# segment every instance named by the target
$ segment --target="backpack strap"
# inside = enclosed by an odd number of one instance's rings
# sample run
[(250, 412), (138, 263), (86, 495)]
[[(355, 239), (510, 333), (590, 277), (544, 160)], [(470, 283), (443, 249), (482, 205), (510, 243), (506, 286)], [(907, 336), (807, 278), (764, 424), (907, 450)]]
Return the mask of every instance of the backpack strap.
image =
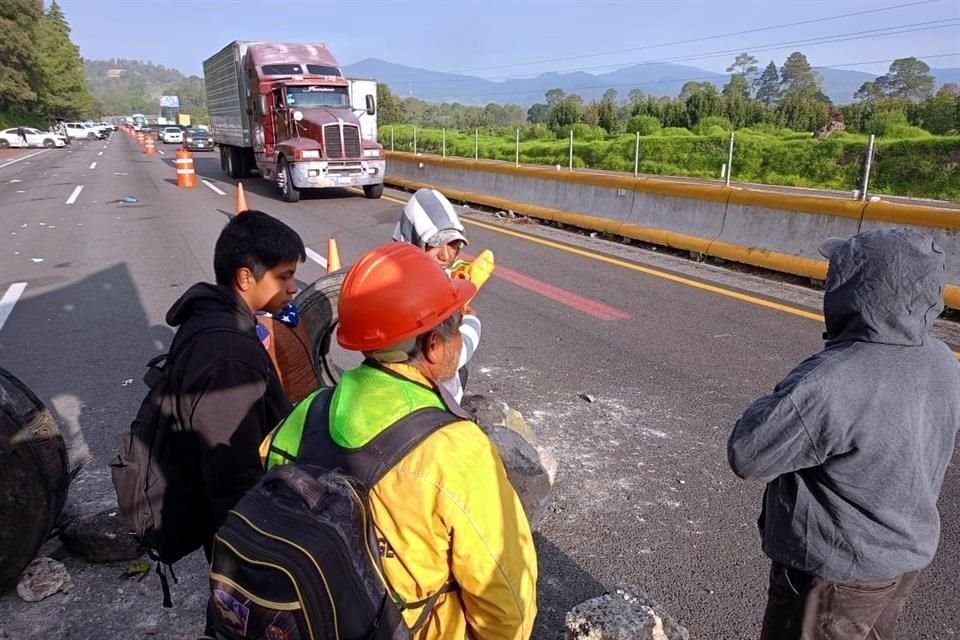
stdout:
[(388, 472), (423, 441), (439, 429), (462, 419), (451, 413), (437, 408), (426, 408), (418, 410), (396, 421), (360, 449), (346, 449), (335, 443), (330, 434), (329, 416), (333, 393), (332, 388), (314, 399), (307, 413), (304, 432), (297, 461), (330, 470), (336, 470), (359, 481), (368, 492)]

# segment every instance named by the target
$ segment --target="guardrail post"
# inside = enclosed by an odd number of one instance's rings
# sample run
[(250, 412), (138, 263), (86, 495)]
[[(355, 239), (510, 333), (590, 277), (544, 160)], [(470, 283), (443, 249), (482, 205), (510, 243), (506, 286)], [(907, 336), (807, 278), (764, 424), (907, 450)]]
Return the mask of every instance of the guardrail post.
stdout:
[(418, 128), (414, 127), (413, 132), (413, 151), (414, 155), (417, 155), (417, 129)]
[(640, 138), (640, 134), (638, 131), (636, 134), (635, 161), (634, 166), (634, 177), (637, 178), (639, 173), (639, 158)]
[(477, 128), (475, 131), (475, 160), (479, 160), (479, 131)]
[(869, 138), (867, 156), (865, 162), (864, 174), (863, 178), (861, 195), (861, 199), (865, 201), (868, 200), (868, 193), (869, 179), (872, 163), (872, 158), (874, 150), (874, 136), (872, 133)]
[(734, 132), (731, 132), (730, 137), (728, 155), (728, 161), (726, 167), (726, 177), (725, 184), (728, 188), (731, 184), (732, 170), (732, 163), (734, 148)]
[(515, 166), (519, 167), (519, 159), (520, 151), (519, 147), (520, 141), (520, 130), (518, 127), (516, 130), (516, 159)]
[(446, 153), (445, 132), (445, 128), (443, 128), (442, 131), (442, 157), (444, 158), (446, 157)]
[(570, 132), (569, 145), (569, 160), (568, 171), (572, 172), (573, 168), (573, 131), (571, 128)]
[(394, 127), (391, 127), (391, 152), (395, 151), (394, 150)]

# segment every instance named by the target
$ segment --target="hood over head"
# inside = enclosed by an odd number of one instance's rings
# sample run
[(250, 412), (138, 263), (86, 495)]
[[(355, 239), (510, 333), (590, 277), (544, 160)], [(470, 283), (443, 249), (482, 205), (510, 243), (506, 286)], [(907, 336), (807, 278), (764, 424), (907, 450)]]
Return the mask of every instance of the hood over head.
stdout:
[(930, 328), (943, 309), (943, 295), (945, 279), (945, 253), (929, 236), (911, 229), (879, 229), (861, 233), (847, 240), (832, 238), (823, 243), (819, 249), (830, 261), (824, 299), (824, 312), (827, 330), (824, 336), (829, 344), (850, 341), (912, 346), (922, 345)]
[(415, 192), (403, 209), (393, 235), (393, 239), (411, 244), (422, 249), (444, 245), (458, 240), (467, 245), (465, 230), (453, 206), (443, 194), (434, 189), (423, 188)]

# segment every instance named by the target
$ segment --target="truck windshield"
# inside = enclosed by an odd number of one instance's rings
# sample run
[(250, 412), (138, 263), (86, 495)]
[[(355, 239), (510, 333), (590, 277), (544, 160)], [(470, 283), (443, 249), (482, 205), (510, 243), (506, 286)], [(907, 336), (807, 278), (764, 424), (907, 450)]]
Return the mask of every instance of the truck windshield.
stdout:
[(290, 86), (285, 88), (287, 105), (291, 107), (350, 107), (347, 87), (336, 87), (315, 85), (313, 86)]

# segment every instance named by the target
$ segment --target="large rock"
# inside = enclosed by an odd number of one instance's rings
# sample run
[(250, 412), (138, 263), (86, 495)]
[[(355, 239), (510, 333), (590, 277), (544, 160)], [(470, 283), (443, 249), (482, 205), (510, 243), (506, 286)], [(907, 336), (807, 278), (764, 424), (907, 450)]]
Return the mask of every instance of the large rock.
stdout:
[(818, 129), (813, 134), (815, 138), (827, 138), (836, 133), (845, 131), (845, 124), (841, 121), (834, 120)]
[(535, 444), (535, 437), (532, 430), (520, 414), (504, 403), (484, 396), (465, 396), (461, 405), (488, 436), (497, 447), (507, 472), (508, 478), (519, 496), (532, 529), (536, 529), (546, 514), (549, 506), (551, 492), (557, 470), (557, 461), (549, 451)]
[(613, 592), (580, 604), (566, 615), (567, 640), (689, 640), (689, 633), (661, 608), (656, 602), (637, 587), (632, 585), (618, 585)]
[(73, 588), (73, 583), (64, 565), (58, 561), (45, 557), (41, 557), (33, 560), (22, 573), (17, 588), (18, 595), (27, 602), (36, 602), (44, 599), (60, 591), (67, 593)]
[(69, 522), (60, 533), (60, 538), (66, 548), (72, 553), (82, 556), (91, 562), (98, 563), (120, 562), (133, 560), (142, 556), (144, 552), (126, 526), (116, 510), (112, 510), (89, 516), (79, 517)]

